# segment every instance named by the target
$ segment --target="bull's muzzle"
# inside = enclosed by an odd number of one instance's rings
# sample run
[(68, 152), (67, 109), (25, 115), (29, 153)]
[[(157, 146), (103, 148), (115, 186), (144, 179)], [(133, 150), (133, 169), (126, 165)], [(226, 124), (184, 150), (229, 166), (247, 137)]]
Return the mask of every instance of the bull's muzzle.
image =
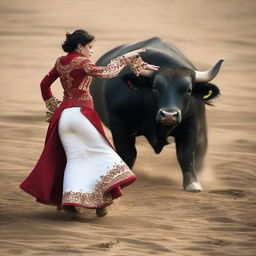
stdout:
[(169, 111), (161, 109), (160, 109), (157, 115), (157, 116), (156, 120), (161, 123), (165, 125), (173, 125), (177, 124), (181, 122), (181, 114), (180, 110), (175, 110)]

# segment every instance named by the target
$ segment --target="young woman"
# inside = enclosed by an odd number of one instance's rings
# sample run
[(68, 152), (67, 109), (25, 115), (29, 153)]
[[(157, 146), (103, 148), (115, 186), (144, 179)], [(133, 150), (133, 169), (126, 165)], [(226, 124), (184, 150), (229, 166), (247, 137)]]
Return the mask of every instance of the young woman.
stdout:
[[(94, 36), (81, 29), (67, 35), (62, 47), (67, 55), (58, 58), (53, 68), (43, 79), (41, 83), (41, 92), (47, 108), (46, 120), (50, 122), (46, 137), (44, 149), (34, 169), (20, 186), (25, 191), (35, 197), (41, 203), (56, 205), (61, 209), (77, 213), (79, 207), (95, 209), (98, 216), (103, 216), (107, 214), (107, 206), (111, 204), (114, 199), (122, 195), (122, 188), (132, 183), (136, 178), (134, 174), (116, 153), (107, 139), (98, 116), (93, 107), (93, 100), (90, 94), (89, 90), (92, 77), (105, 78), (111, 78), (117, 76), (125, 66), (129, 66), (136, 74), (151, 72), (159, 67), (143, 62), (139, 56), (143, 49), (139, 49), (125, 54), (114, 59), (106, 66), (98, 66), (89, 61), (93, 51)], [(64, 93), (63, 101), (59, 102), (53, 95), (50, 88), (52, 84), (59, 77)]]

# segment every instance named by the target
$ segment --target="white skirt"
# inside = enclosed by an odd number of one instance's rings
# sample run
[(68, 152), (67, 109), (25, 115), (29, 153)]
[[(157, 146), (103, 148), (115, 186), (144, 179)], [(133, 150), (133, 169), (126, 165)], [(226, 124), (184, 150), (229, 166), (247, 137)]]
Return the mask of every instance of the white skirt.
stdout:
[(88, 208), (101, 208), (111, 204), (113, 199), (121, 195), (121, 188), (132, 182), (136, 178), (130, 169), (122, 160), (92, 123), (82, 114), (79, 107), (74, 107), (63, 110), (59, 122), (58, 129), (60, 138), (66, 154), (67, 162), (64, 174), (62, 204), (80, 206)]

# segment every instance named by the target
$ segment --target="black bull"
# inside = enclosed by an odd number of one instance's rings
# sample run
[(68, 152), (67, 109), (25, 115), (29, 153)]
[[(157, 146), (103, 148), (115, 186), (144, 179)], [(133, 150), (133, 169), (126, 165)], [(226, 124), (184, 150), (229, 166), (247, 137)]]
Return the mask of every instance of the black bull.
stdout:
[(145, 136), (156, 153), (159, 154), (165, 145), (168, 144), (167, 139), (170, 135), (175, 138), (177, 157), (183, 173), (183, 186), (186, 191), (201, 191), (201, 186), (197, 176), (198, 172), (202, 167), (207, 148), (207, 130), (205, 110), (205, 104), (210, 104), (210, 100), (219, 95), (219, 91), (218, 87), (208, 82), (214, 78), (218, 72), (223, 59), (220, 59), (213, 68), (205, 72), (201, 72), (197, 71), (191, 62), (173, 45), (155, 37), (138, 43), (119, 46), (105, 54), (97, 61), (97, 65), (106, 65), (114, 58), (130, 51), (140, 48), (146, 49), (146, 52), (141, 54), (142, 59), (149, 63), (160, 66), (159, 70), (153, 73), (150, 77), (136, 76), (127, 67), (121, 72), (119, 76), (111, 79), (94, 79), (91, 88), (91, 92), (94, 99), (96, 110), (104, 124), (111, 129), (114, 144), (117, 152), (126, 163), (132, 168), (136, 158), (135, 137), (141, 135)]

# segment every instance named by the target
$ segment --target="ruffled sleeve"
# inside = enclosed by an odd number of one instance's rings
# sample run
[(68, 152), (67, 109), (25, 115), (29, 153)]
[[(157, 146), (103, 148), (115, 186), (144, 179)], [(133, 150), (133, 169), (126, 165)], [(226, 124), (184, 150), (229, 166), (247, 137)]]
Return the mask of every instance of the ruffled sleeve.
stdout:
[(83, 68), (87, 75), (100, 78), (112, 78), (117, 76), (123, 69), (123, 68), (129, 64), (127, 60), (124, 56), (119, 56), (111, 61), (108, 65), (104, 66), (98, 66), (94, 64), (89, 61), (84, 64), (83, 67)]

